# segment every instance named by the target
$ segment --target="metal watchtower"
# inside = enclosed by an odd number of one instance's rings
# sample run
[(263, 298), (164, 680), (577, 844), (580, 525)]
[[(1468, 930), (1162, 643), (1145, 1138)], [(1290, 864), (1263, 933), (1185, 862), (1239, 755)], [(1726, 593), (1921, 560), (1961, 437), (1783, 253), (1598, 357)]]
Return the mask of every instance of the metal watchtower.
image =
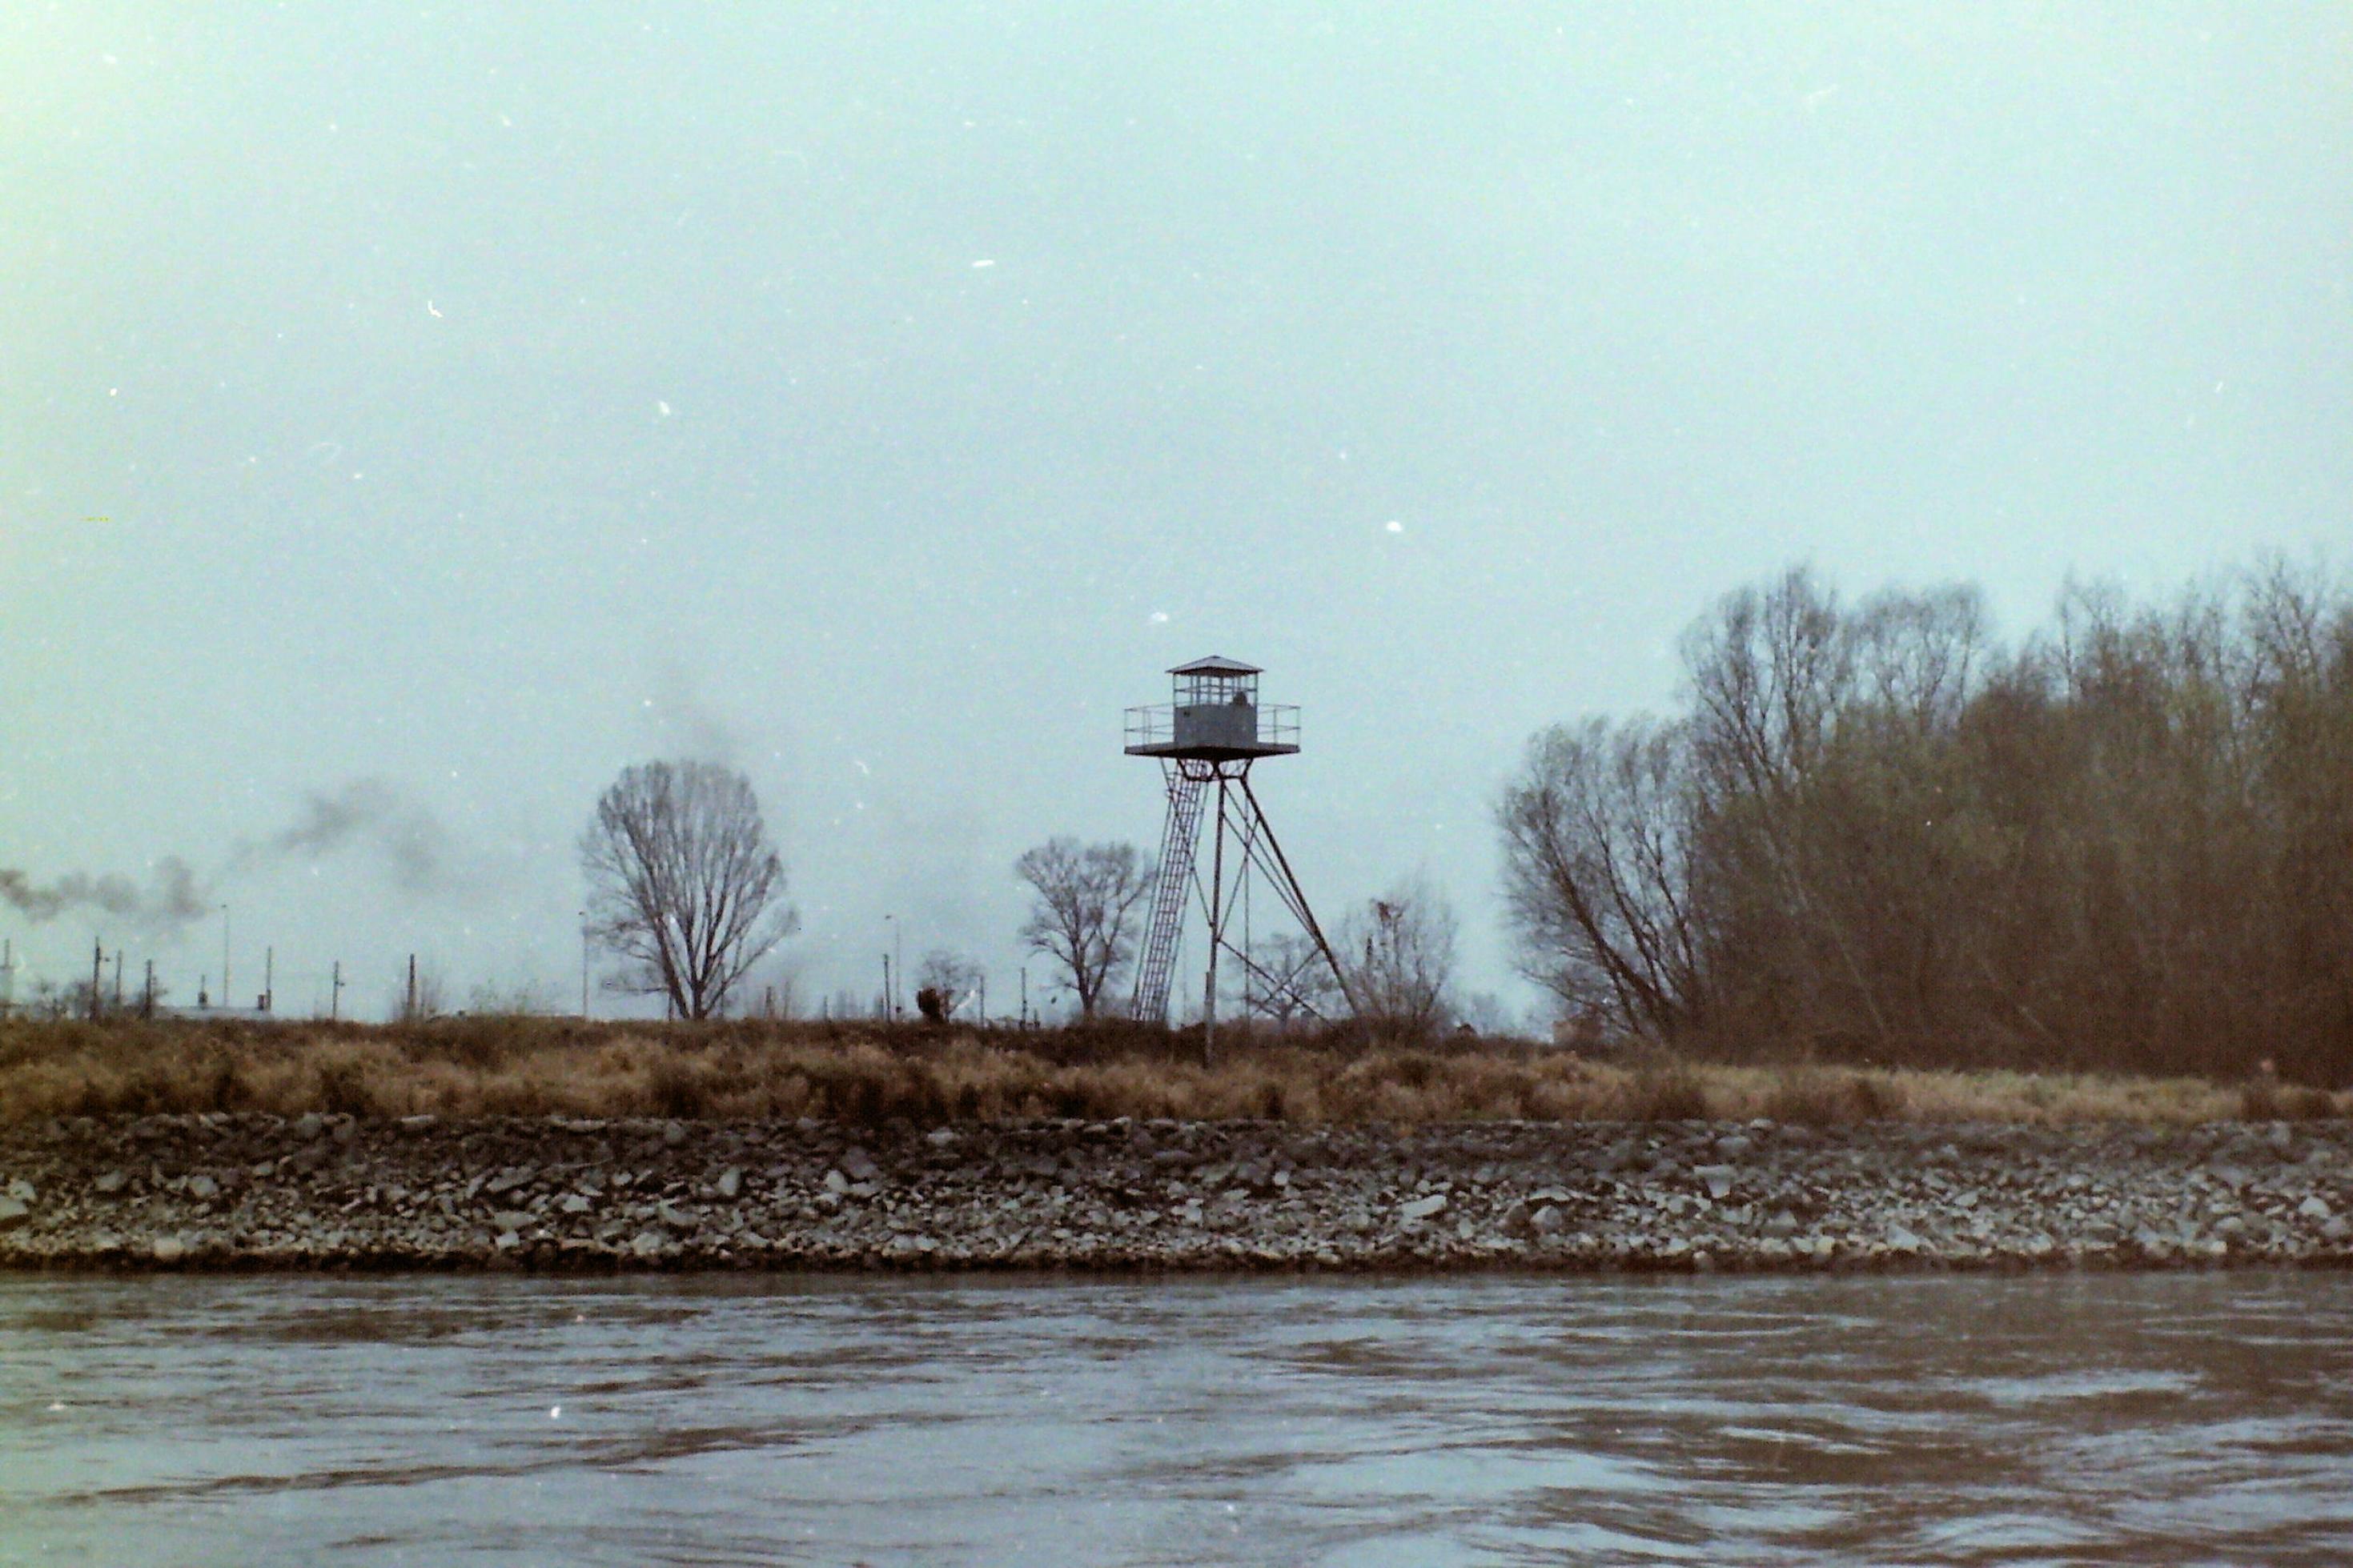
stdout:
[[(1131, 1011), (1135, 1019), (1165, 1022), (1176, 959), (1188, 906), (1198, 906), (1208, 931), (1203, 1012), (1209, 1038), (1214, 1037), (1219, 952), (1236, 957), (1263, 999), (1319, 1016), (1303, 986), (1309, 971), (1327, 965), (1345, 999), (1348, 984), (1250, 786), (1250, 765), (1259, 760), (1299, 752), (1297, 707), (1259, 702), (1260, 668), (1216, 655), (1174, 668), (1171, 702), (1127, 710), (1125, 752), (1161, 761), (1168, 799), (1154, 901)], [(1248, 946), (1248, 890), (1253, 879), (1265, 881), (1311, 941), (1297, 963), (1270, 965)], [(1201, 821), (1213, 784), (1217, 808), (1208, 877), (1199, 876), (1198, 852)], [(1246, 938), (1239, 947), (1229, 939), (1229, 927), (1238, 909), (1243, 912)], [(1226, 860), (1229, 842), (1235, 847), (1231, 876)]]

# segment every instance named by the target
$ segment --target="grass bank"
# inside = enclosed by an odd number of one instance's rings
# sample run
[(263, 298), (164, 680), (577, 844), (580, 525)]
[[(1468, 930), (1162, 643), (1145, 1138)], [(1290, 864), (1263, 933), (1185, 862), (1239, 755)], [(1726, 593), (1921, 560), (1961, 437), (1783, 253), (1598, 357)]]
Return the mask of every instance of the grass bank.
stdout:
[(1872, 1121), (2165, 1123), (2341, 1116), (2353, 1110), (2353, 1095), (2270, 1084), (2071, 1074), (1732, 1065), (1675, 1059), (1595, 1060), (1517, 1041), (1484, 1040), (1419, 1048), (1368, 1044), (1349, 1035), (1272, 1037), (1221, 1032), (1216, 1063), (1201, 1065), (1198, 1036), (1116, 1026), (1010, 1034), (857, 1024), (750, 1022), (663, 1026), (530, 1017), (471, 1017), (404, 1025), (10, 1021), (0, 1025), (0, 1120), (217, 1110), (345, 1112), (364, 1117), (575, 1114), (739, 1120), (807, 1116), (871, 1125), (1063, 1116), (1417, 1125), (1480, 1121), (1671, 1121), (1732, 1118), (1833, 1124)]

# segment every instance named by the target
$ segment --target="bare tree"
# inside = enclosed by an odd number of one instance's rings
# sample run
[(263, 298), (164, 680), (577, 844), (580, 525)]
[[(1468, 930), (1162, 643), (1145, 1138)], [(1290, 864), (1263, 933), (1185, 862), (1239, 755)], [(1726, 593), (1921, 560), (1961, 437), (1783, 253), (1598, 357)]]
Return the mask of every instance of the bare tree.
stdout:
[(1349, 916), (1343, 925), (1341, 949), (1358, 1016), (1387, 1033), (1419, 1037), (1433, 1034), (1442, 1023), (1449, 1003), (1459, 922), (1448, 901), (1424, 880), (1418, 879), (1398, 885)]
[(916, 973), (918, 1008), (928, 1021), (944, 1022), (952, 1017), (960, 1005), (982, 993), (986, 976), (977, 962), (948, 950), (934, 950), (924, 955)]
[(1154, 873), (1133, 845), (1108, 843), (1082, 847), (1075, 838), (1063, 837), (1025, 852), (1016, 864), (1015, 872), (1035, 890), (1032, 910), (1020, 933), (1032, 949), (1054, 960), (1067, 972), (1083, 1017), (1092, 1018), (1111, 981), (1133, 957), (1139, 907), (1154, 887)]
[(755, 795), (744, 774), (712, 763), (656, 762), (627, 768), (602, 796), (579, 847), (589, 886), (591, 934), (628, 965), (611, 984), (640, 994), (664, 995), (678, 1015), (699, 1019), (720, 1014), (734, 984), (797, 925), (797, 915), (783, 900), (786, 879), (781, 858), (767, 834)]
[(1683, 729), (1638, 720), (1615, 723), (1597, 719), (1546, 730), (1531, 742), (1521, 776), (1505, 792), (1499, 812), (1509, 918), (1519, 941), (1522, 973), (1555, 994), (1575, 1016), (1605, 1016), (1620, 1028), (1641, 1034), (1663, 1034), (1688, 1021), (1697, 1005), (1703, 960), (1691, 900), (1691, 799)]

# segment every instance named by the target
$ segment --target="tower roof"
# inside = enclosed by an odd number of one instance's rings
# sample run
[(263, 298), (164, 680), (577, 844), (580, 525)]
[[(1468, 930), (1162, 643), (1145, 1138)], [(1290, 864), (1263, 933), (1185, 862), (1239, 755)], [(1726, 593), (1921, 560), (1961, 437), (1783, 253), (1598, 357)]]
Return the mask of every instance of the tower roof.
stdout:
[(1262, 673), (1261, 668), (1218, 655), (1213, 655), (1172, 668), (1168, 672), (1175, 675), (1199, 674), (1218, 674), (1240, 675)]

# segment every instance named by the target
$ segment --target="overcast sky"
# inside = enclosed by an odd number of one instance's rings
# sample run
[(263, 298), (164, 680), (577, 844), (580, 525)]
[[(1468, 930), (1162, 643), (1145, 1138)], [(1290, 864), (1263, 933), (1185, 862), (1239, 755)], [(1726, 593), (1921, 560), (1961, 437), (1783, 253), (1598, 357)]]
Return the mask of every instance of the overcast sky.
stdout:
[[(1120, 751), (1123, 706), (1166, 699), (1166, 666), (1214, 650), (1266, 666), (1265, 698), (1303, 705), (1304, 752), (1261, 769), (1260, 794), (1323, 913), (1424, 870), (1461, 912), (1469, 983), (1525, 1006), (1499, 929), (1491, 803), (1530, 732), (1556, 720), (1672, 704), (1675, 634), (1723, 591), (1804, 560), (1848, 590), (1975, 579), (2012, 636), (2040, 621), (2069, 572), (2143, 591), (2353, 538), (2353, 10), (2344, 5), (1432, 6), (1220, 5), (192, 6), (74, 2), (0, 9), (0, 864), (38, 887), (185, 860), (207, 907), (228, 901), (239, 994), (275, 944), (281, 1010), (323, 1006), (331, 961), (353, 978), (345, 1007), (380, 1013), (410, 950), (448, 979), (577, 994), (578, 834), (601, 787), (634, 760), (712, 755), (750, 773), (792, 868), (805, 991), (874, 990), (894, 914), (911, 959), (935, 944), (981, 955), (1008, 1009), (1020, 960), (1015, 856), (1051, 834), (1153, 841), (1159, 780)], [(182, 1001), (221, 965), (218, 911), (171, 932), (77, 908), (43, 923), (0, 907), (30, 973), (85, 974), (92, 936), (157, 963)]]

